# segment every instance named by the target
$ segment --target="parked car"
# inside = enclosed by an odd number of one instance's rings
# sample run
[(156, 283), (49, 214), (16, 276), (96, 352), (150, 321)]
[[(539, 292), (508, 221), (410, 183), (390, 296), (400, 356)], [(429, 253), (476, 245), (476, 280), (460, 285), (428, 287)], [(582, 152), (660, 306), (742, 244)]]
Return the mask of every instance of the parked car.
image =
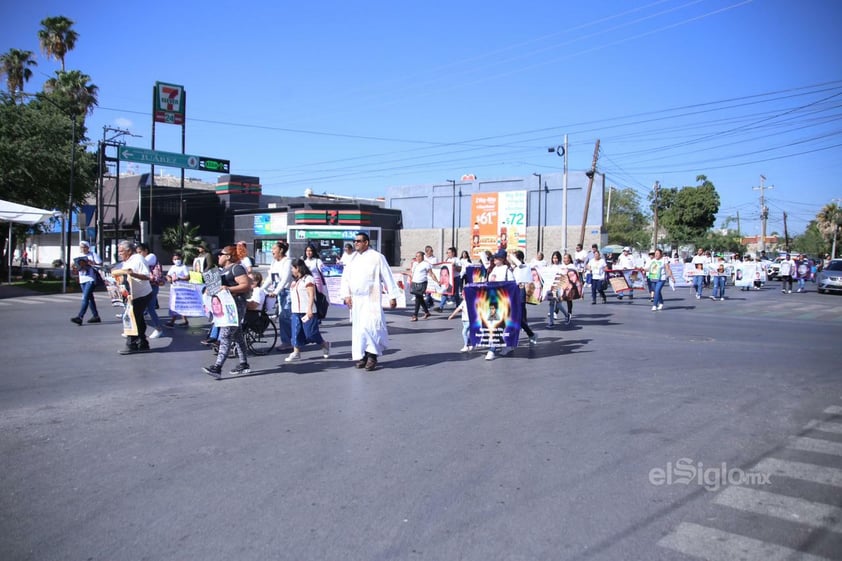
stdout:
[(819, 293), (824, 293), (828, 291), (842, 291), (842, 259), (833, 259), (828, 266), (818, 273), (817, 278), (817, 289)]

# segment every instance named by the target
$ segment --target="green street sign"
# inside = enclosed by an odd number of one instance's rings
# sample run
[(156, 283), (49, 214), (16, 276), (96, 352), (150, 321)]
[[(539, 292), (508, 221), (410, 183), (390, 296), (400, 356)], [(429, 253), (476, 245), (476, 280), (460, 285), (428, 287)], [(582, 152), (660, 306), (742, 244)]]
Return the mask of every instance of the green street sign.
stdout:
[(160, 151), (125, 146), (118, 149), (118, 156), (120, 160), (152, 165), (189, 169), (219, 173), (230, 173), (230, 161), (216, 158)]
[(118, 155), (120, 160), (153, 165), (171, 167), (190, 169), (198, 169), (199, 165), (199, 156), (159, 151), (125, 146), (118, 149)]

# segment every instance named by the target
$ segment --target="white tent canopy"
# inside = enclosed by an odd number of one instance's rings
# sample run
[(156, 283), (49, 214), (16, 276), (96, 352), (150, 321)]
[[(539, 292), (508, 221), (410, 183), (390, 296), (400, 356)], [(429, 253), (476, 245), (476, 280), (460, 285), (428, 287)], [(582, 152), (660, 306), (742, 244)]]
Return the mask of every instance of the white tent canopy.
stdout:
[(9, 282), (11, 282), (12, 252), (12, 224), (17, 223), (29, 225), (34, 225), (48, 220), (54, 216), (54, 212), (12, 202), (0, 200), (0, 221), (9, 222), (9, 231), (7, 247)]
[(0, 221), (32, 225), (40, 223), (50, 219), (54, 214), (54, 212), (12, 202), (0, 200)]

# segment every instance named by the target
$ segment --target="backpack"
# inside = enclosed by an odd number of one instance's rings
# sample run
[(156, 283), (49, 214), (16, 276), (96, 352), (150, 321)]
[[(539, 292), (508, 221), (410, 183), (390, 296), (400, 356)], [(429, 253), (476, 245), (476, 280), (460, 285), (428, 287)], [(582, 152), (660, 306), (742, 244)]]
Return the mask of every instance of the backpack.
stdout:
[(320, 291), (316, 290), (316, 297), (315, 301), (316, 313), (317, 317), (321, 320), (326, 318), (330, 303), (327, 297)]

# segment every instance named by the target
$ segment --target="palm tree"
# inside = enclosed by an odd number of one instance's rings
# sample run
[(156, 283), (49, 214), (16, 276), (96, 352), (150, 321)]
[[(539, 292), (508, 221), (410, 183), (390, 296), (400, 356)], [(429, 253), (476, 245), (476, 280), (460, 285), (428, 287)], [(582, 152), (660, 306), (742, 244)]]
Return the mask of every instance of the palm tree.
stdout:
[(842, 209), (836, 202), (831, 202), (822, 208), (816, 217), (816, 224), (819, 230), (826, 241), (832, 241), (833, 247), (832, 246), (833, 257), (835, 257), (837, 238), (837, 234), (842, 224)]
[(55, 77), (49, 79), (45, 82), (44, 90), (56, 97), (60, 106), (68, 108), (68, 112), (74, 115), (86, 115), (92, 113), (93, 109), (98, 103), (98, 87), (90, 83), (91, 77), (77, 70), (67, 71), (57, 71)]
[(42, 28), (38, 33), (40, 45), (45, 54), (50, 58), (60, 61), (62, 71), (65, 71), (65, 55), (75, 47), (75, 43), (78, 38), (78, 33), (72, 29), (74, 22), (68, 18), (63, 16), (57, 16), (55, 17), (48, 17), (41, 21)]
[(5, 74), (8, 91), (14, 101), (16, 92), (23, 92), (25, 83), (32, 77), (32, 71), (28, 67), (37, 65), (37, 63), (32, 57), (34, 52), (26, 50), (11, 49), (6, 53), (0, 56), (0, 75)]

